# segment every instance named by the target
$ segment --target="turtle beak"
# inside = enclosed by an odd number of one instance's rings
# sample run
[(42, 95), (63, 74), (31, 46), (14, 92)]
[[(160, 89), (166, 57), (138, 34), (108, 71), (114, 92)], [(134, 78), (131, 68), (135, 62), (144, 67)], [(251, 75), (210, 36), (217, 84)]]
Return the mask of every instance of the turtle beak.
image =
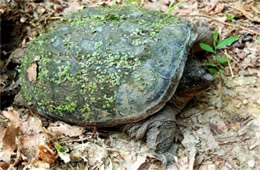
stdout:
[(204, 84), (209, 84), (209, 86), (214, 83), (215, 79), (214, 78), (210, 73), (208, 69), (210, 69), (206, 66), (202, 66), (202, 67), (205, 71), (205, 73), (202, 77), (202, 80), (206, 83)]
[(207, 73), (206, 74), (202, 76), (202, 79), (209, 84), (212, 84), (215, 80), (213, 76), (211, 74)]
[(201, 78), (201, 80), (203, 83), (202, 87), (201, 85), (201, 90), (204, 91), (205, 91), (213, 84), (215, 80), (213, 76), (209, 73), (205, 73)]

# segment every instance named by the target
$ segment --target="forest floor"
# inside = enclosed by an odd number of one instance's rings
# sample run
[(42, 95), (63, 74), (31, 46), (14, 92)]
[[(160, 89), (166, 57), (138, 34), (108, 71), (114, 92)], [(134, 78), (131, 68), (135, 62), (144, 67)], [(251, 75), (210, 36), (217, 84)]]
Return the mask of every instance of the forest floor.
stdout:
[[(35, 39), (48, 24), (72, 12), (85, 8), (95, 6), (120, 5), (124, 4), (137, 5), (146, 8), (168, 12), (171, 0), (144, 1), (130, 0), (126, 1), (118, 0), (92, 0), (70, 0), (66, 1), (58, 0), (41, 2), (42, 0), (28, 1), (5, 0), (0, 3), (1, 25), (1, 102), (0, 125), (0, 169), (94, 169), (102, 169), (106, 170), (119, 169), (139, 170), (146, 169), (165, 169), (164, 165), (153, 156), (146, 147), (144, 142), (131, 139), (123, 133), (117, 132), (98, 131), (93, 135), (93, 131), (80, 127), (72, 126), (62, 122), (54, 122), (39, 116), (31, 110), (22, 98), (15, 83), (17, 76), (15, 69), (21, 62), (19, 57), (26, 48), (26, 44)], [(176, 163), (168, 167), (168, 169), (190, 170), (194, 169), (203, 170), (260, 169), (260, 49), (260, 3), (253, 0), (184, 0), (179, 3), (174, 10), (169, 11), (174, 15), (196, 21), (202, 18), (214, 26), (222, 39), (235, 35), (239, 36), (238, 40), (230, 46), (220, 50), (218, 54), (232, 60), (225, 64), (224, 74), (220, 76), (216, 75), (216, 82), (209, 90), (200, 96), (194, 98), (177, 118), (178, 125), (183, 135), (183, 140), (178, 143), (179, 147), (175, 159)]]

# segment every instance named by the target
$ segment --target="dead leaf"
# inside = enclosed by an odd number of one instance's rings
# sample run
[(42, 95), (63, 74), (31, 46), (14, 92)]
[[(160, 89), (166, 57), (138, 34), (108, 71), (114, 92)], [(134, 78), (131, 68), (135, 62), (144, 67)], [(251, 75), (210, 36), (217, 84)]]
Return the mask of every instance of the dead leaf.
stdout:
[(25, 100), (20, 91), (15, 97), (14, 100), (13, 105), (18, 106), (22, 106), (22, 107), (26, 106), (27, 108), (28, 104), (26, 100)]
[(34, 160), (37, 162), (33, 162), (33, 164), (26, 165), (23, 169), (27, 169), (38, 170), (49, 170), (50, 168), (50, 164), (46, 162), (38, 160)]
[(36, 63), (32, 63), (31, 68), (30, 66), (27, 70), (27, 74), (29, 81), (33, 82), (31, 83), (36, 83), (37, 77), (37, 64)]
[[(8, 77), (9, 76), (5, 74), (1, 74), (0, 81), (2, 85), (3, 88), (7, 86), (8, 82), (7, 83)], [(3, 68), (5, 67), (0, 64), (0, 67)], [(4, 65), (4, 64), (3, 63), (3, 65)]]
[(4, 66), (2, 67), (5, 68), (9, 65), (9, 64), (12, 60), (14, 63), (21, 63), (20, 59), (21, 61), (20, 56), (24, 53), (24, 49), (22, 48), (18, 48), (13, 51), (12, 52), (9, 57)]
[(216, 14), (220, 13), (224, 10), (225, 6), (225, 4), (224, 3), (221, 3), (217, 4), (217, 6), (215, 8), (213, 13)]
[(21, 127), (20, 127), (23, 134), (26, 135), (36, 135), (40, 133), (41, 131), (42, 133), (42, 125), (40, 120), (36, 117), (35, 117), (29, 116), (31, 117), (28, 117), (26, 121), (22, 123)]
[(189, 168), (190, 170), (193, 169), (195, 161), (195, 158), (197, 151), (196, 147), (193, 147), (189, 148), (189, 156), (188, 154), (189, 162)]
[(139, 169), (146, 161), (146, 157), (141, 156), (137, 156), (137, 159), (134, 163), (130, 168), (131, 169), (135, 170), (139, 170)]
[(109, 157), (108, 150), (104, 147), (106, 146), (99, 146), (99, 145), (94, 143), (88, 142), (89, 143), (80, 144), (73, 147), (71, 152), (70, 155), (72, 160), (83, 160), (89, 164), (90, 166), (94, 166), (98, 165), (98, 166), (102, 165), (105, 160), (109, 159)]
[(4, 144), (2, 143), (4, 135), (6, 131), (6, 129), (0, 126), (0, 146), (1, 146)]
[(2, 147), (2, 152), (0, 152), (0, 160), (2, 160), (8, 163), (11, 161), (11, 156), (16, 149), (17, 147), (17, 139), (19, 135), (20, 129), (20, 123), (19, 116), (20, 114), (12, 108), (8, 108), (8, 111), (2, 111), (3, 115), (9, 119), (10, 119), (10, 123), (9, 123), (4, 135), (2, 139), (3, 149)]
[(45, 139), (46, 141), (44, 134), (36, 134), (38, 135), (29, 136), (25, 136), (20, 139), (21, 147), (21, 151), (27, 158), (29, 162), (33, 160), (37, 156), (38, 150), (39, 149), (38, 146), (41, 145), (45, 144)]
[(20, 117), (19, 119), (20, 113), (15, 110), (11, 107), (10, 107), (6, 110), (8, 111), (4, 111), (2, 112), (4, 116), (10, 120), (12, 124), (16, 127), (20, 126)]
[(70, 162), (70, 154), (69, 153), (65, 153), (61, 152), (58, 151), (58, 154), (60, 158), (65, 162), (63, 163), (67, 163)]
[(213, 4), (208, 5), (207, 8), (207, 13), (208, 13), (214, 9), (215, 9), (217, 5), (219, 2), (219, 0), (215, 0), (211, 3)]
[(12, 124), (11, 124), (9, 125), (8, 125), (7, 129), (3, 138), (3, 148), (10, 148), (11, 150), (15, 150), (17, 146), (17, 144), (16, 140), (19, 134), (19, 127), (17, 127)]
[(213, 170), (217, 169), (217, 167), (214, 163), (210, 161), (207, 161), (203, 163), (202, 164), (199, 168), (199, 170)]
[(10, 164), (8, 164), (4, 162), (0, 162), (0, 168), (3, 169), (7, 169), (9, 165)]
[(11, 155), (13, 154), (13, 150), (9, 147), (3, 147), (2, 151), (0, 153), (0, 160), (1, 160), (9, 164), (11, 160)]
[(231, 8), (235, 9), (242, 13), (247, 19), (255, 22), (260, 22), (260, 18), (259, 15), (255, 15), (252, 13), (251, 12), (253, 11), (251, 7), (252, 5), (247, 6), (247, 5), (242, 4), (240, 0), (239, 2), (236, 2), (233, 7), (232, 5)]
[(74, 137), (79, 136), (83, 133), (84, 129), (83, 127), (76, 126), (72, 126), (66, 123), (58, 121), (59, 122), (52, 123), (49, 125), (48, 130), (58, 134), (63, 134), (70, 137)]
[(68, 2), (69, 7), (64, 9), (63, 14), (65, 15), (69, 15), (67, 14), (75, 12), (84, 8), (84, 6), (83, 6), (78, 2), (74, 0), (75, 1), (73, 1), (69, 3)]
[(179, 8), (177, 8), (174, 10), (173, 10), (171, 14), (174, 15), (178, 16), (179, 15), (186, 15), (190, 14), (188, 15), (198, 14), (198, 5), (199, 5), (197, 1), (192, 2), (184, 1)]
[[(20, 117), (20, 113), (10, 107), (7, 111), (2, 111), (3, 115), (9, 119), (10, 119), (10, 122), (4, 134), (0, 139), (2, 138), (3, 148), (1, 153), (0, 151), (0, 159), (1, 159), (6, 162), (9, 163), (11, 159), (11, 156), (18, 147), (21, 149), (19, 150), (27, 159), (29, 161), (33, 160), (37, 155), (38, 151), (38, 146), (42, 144), (45, 144), (45, 136), (44, 134), (40, 134), (42, 128), (41, 125), (40, 121), (35, 118), (30, 116), (25, 120), (21, 120)], [(5, 131), (1, 129), (0, 129), (0, 131)]]
[(159, 4), (155, 2), (148, 2), (144, 4), (143, 8), (151, 9), (159, 11), (161, 8), (161, 4)]
[(189, 161), (188, 156), (185, 156), (181, 157), (181, 158), (177, 160), (175, 164), (170, 165), (170, 168), (173, 170), (188, 170), (189, 168)]
[(212, 123), (209, 123), (209, 126), (211, 131), (214, 136), (218, 134), (220, 134), (224, 132), (222, 130), (218, 128), (218, 126)]
[(39, 150), (38, 156), (44, 161), (51, 164), (52, 163), (54, 163), (56, 159), (56, 156), (54, 152), (49, 148), (43, 145), (39, 145), (41, 146), (38, 146)]

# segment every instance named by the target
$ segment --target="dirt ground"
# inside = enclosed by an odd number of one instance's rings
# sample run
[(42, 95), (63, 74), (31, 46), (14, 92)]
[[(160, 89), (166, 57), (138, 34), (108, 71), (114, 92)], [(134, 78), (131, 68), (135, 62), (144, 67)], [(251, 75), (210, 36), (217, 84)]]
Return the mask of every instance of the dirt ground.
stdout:
[[(101, 131), (95, 133), (91, 130), (58, 122), (48, 120), (39, 116), (30, 109), (30, 103), (26, 103), (22, 98), (19, 92), (19, 87), (16, 82), (18, 76), (15, 68), (22, 62), (19, 57), (26, 48), (26, 44), (35, 39), (48, 24), (72, 12), (85, 8), (95, 6), (118, 5), (126, 4), (137, 5), (147, 8), (167, 12), (171, 3), (169, 0), (147, 1), (130, 0), (126, 1), (116, 0), (109, 1), (99, 0), (92, 1), (84, 0), (72, 0), (64, 1), (60, 0), (46, 1), (42, 0), (28, 1), (5, 0), (0, 3), (1, 25), (1, 87), (0, 142), (0, 169), (102, 169), (106, 170), (119, 169), (139, 170), (148, 169), (165, 169), (164, 165), (147, 149), (144, 142), (131, 139), (121, 132)], [(184, 17), (193, 21), (203, 18), (211, 24), (219, 34), (221, 39), (235, 35), (239, 35), (239, 40), (230, 46), (219, 51), (219, 55), (227, 57), (232, 60), (225, 65), (226, 70), (222, 76), (216, 76), (216, 83), (206, 92), (200, 96), (194, 98), (177, 118), (178, 125), (183, 135), (183, 140), (179, 142), (174, 164), (167, 167), (167, 169), (190, 170), (194, 169), (203, 170), (260, 169), (260, 49), (260, 3), (253, 0), (236, 1), (232, 0), (187, 0), (174, 2), (179, 5), (171, 13), (180, 17)]]

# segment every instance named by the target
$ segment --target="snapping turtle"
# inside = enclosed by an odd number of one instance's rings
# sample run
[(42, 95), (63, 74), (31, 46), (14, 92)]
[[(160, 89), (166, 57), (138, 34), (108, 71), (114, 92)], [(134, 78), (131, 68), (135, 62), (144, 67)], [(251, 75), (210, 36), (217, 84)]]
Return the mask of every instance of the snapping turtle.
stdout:
[[(175, 115), (181, 111), (185, 105), (192, 97), (208, 88), (213, 79), (204, 69), (191, 59), (187, 63), (181, 83), (179, 83), (182, 76), (188, 53), (194, 43), (200, 40), (204, 41), (211, 31), (202, 32), (202, 26), (198, 27), (186, 20), (154, 11), (132, 7), (115, 7), (111, 8), (89, 8), (73, 14), (56, 23), (34, 41), (29, 46), (23, 58), (20, 81), (24, 97), (33, 104), (38, 113), (49, 118), (83, 126), (109, 127), (127, 124), (124, 129), (132, 136), (139, 138), (145, 137), (156, 152), (163, 153), (167, 151), (173, 141), (173, 137), (175, 133)], [(37, 73), (36, 77), (29, 74), (32, 70)], [(164, 105), (170, 100), (169, 106)], [(179, 84), (179, 90), (175, 91)]]

